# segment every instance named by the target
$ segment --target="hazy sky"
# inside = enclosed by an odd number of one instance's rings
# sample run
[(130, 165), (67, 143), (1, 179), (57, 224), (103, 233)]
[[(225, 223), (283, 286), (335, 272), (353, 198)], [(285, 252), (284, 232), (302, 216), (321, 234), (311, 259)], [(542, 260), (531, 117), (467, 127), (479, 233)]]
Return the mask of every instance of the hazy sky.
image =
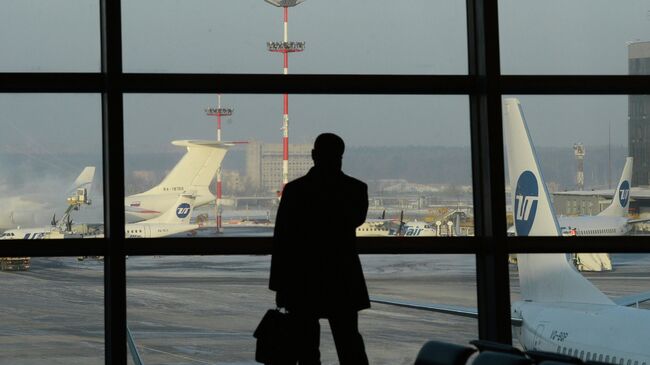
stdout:
[[(307, 41), (305, 53), (290, 55), (290, 73), (421, 73), (466, 74), (465, 0), (412, 0), (405, 2), (382, 0), (309, 0), (290, 11), (290, 39)], [(282, 11), (260, 0), (123, 0), (124, 70), (134, 72), (226, 72), (281, 73), (281, 55), (267, 53), (265, 41), (282, 39)], [(650, 39), (650, 0), (500, 0), (503, 73), (562, 74), (625, 74), (627, 70), (627, 41)], [(351, 145), (469, 145), (467, 96), (291, 96), (291, 139), (295, 142), (309, 142), (321, 131), (330, 130), (341, 133)], [(0, 16), (0, 71), (97, 71), (99, 67), (99, 40), (98, 3), (87, 0), (3, 0)], [(75, 152), (99, 151), (100, 141), (100, 98), (96, 95), (0, 95), (0, 144), (4, 150), (18, 149)], [(570, 146), (578, 140), (588, 145), (607, 144), (607, 128), (611, 122), (613, 144), (627, 145), (627, 98), (622, 96), (529, 96), (520, 98), (536, 144), (543, 146)], [(213, 138), (215, 123), (204, 115), (203, 108), (216, 105), (216, 95), (125, 95), (125, 137), (127, 152), (151, 152), (168, 150), (172, 139)], [(235, 115), (224, 126), (225, 139), (280, 142), (281, 95), (223, 95), (223, 104), (235, 108)]]

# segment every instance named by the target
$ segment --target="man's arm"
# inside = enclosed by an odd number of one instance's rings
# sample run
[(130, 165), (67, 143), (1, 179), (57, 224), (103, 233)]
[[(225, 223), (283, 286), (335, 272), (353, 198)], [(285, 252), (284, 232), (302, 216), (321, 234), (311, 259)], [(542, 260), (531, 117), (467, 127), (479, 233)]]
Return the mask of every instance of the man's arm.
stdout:
[(354, 196), (350, 197), (354, 204), (351, 208), (347, 215), (348, 222), (354, 227), (358, 227), (364, 223), (366, 219), (368, 208), (368, 200), (367, 185), (360, 181), (354, 191)]

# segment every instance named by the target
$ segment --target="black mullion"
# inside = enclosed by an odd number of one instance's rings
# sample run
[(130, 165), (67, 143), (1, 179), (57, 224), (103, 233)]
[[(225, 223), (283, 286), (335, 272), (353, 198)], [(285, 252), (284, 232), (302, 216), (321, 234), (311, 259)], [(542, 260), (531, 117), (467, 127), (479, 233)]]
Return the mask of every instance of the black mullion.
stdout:
[[(224, 237), (216, 238), (206, 237), (204, 238), (165, 238), (143, 239), (129, 239), (126, 252), (129, 256), (137, 255), (267, 255), (271, 253), (272, 238), (268, 237)], [(480, 237), (442, 237), (438, 238), (410, 237), (378, 237), (376, 238), (361, 238), (357, 240), (358, 252), (364, 254), (474, 254), (481, 245)]]
[(520, 94), (561, 95), (573, 94), (582, 95), (616, 95), (639, 94), (650, 94), (650, 75), (603, 75), (599, 76), (579, 75), (541, 76), (529, 75), (509, 75), (500, 77), (500, 90), (502, 94)]
[(581, 236), (577, 237), (507, 237), (506, 240), (509, 252), (516, 253), (556, 253), (579, 252), (598, 252), (621, 253), (638, 253), (643, 252), (650, 253), (650, 237), (644, 236)]
[(298, 74), (286, 75), (264, 74), (124, 74), (123, 79), (124, 91), (131, 93), (279, 93), (288, 92), (294, 94), (442, 94), (447, 95), (468, 94), (476, 90), (476, 81), (473, 76), (463, 75), (305, 75)]
[(0, 257), (54, 257), (77, 256), (106, 256), (107, 239), (66, 239), (64, 240), (57, 240), (55, 245), (49, 240), (11, 240), (3, 241), (0, 247)]
[(506, 246), (504, 238), (506, 233), (504, 185), (503, 139), (501, 123), (501, 96), (499, 88), (500, 72), (498, 22), (498, 5), (496, 1), (482, 0), (467, 0), (469, 74), (478, 76), (479, 92), (470, 95), (470, 107), (474, 198), (475, 212), (475, 233), (482, 238), (482, 244), (476, 258), (477, 288), (477, 298), (479, 313), (479, 338), (511, 344), (509, 278)]
[(126, 348), (126, 281), (124, 235), (124, 153), (123, 130), (123, 99), (121, 86), (122, 64), (121, 9), (121, 0), (101, 0), (102, 71), (104, 76), (105, 88), (102, 101), (103, 115), (103, 162), (105, 234), (108, 239), (107, 254), (105, 258), (105, 364), (127, 365)]
[(0, 73), (0, 92), (9, 93), (32, 92), (52, 93), (53, 92), (84, 93), (97, 93), (102, 92), (104, 87), (103, 78), (100, 73)]

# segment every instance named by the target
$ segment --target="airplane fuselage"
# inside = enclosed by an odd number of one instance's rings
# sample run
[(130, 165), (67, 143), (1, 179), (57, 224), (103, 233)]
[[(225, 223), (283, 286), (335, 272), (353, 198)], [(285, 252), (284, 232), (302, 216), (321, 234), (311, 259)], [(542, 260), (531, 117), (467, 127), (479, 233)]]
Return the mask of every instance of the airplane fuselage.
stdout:
[(579, 216), (575, 217), (563, 216), (558, 216), (558, 222), (563, 235), (588, 236), (620, 236), (628, 233), (630, 229), (627, 218), (623, 217), (599, 216)]
[(605, 305), (574, 303), (545, 303), (520, 301), (513, 303), (513, 317), (523, 319), (521, 327), (513, 327), (513, 332), (526, 350), (537, 350), (558, 353), (588, 360), (621, 365), (650, 365), (650, 342), (647, 335), (647, 323), (650, 323), (650, 311), (617, 305)]
[(193, 224), (171, 223), (172, 224), (154, 223), (150, 224), (146, 223), (137, 223), (133, 224), (125, 224), (125, 238), (155, 238), (168, 236), (190, 231), (198, 228), (198, 224)]
[[(138, 194), (129, 196), (125, 198), (125, 207), (126, 209), (125, 216), (127, 223), (133, 223), (152, 219), (158, 217), (173, 206), (178, 198), (178, 193), (172, 193), (168, 194)], [(196, 195), (194, 206), (199, 207), (212, 202), (215, 198), (211, 193)]]

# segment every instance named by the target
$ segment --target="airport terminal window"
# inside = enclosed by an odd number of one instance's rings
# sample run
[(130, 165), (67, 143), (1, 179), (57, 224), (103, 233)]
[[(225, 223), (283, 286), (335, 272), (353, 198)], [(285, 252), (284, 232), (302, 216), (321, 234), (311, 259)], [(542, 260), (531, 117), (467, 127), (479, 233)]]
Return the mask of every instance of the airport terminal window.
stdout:
[[(125, 98), (125, 180), (127, 232), (145, 229), (145, 234), (129, 237), (227, 237), (272, 235), (283, 181), (283, 158), (282, 133), (278, 130), (283, 116), (283, 95), (193, 94), (127, 94)], [(288, 151), (288, 181), (306, 175), (313, 165), (311, 153), (315, 136), (327, 130), (342, 135), (346, 144), (343, 165), (343, 172), (368, 183), (369, 207), (366, 222), (356, 230), (359, 237), (437, 237), (470, 236), (474, 234), (471, 160), (468, 101), (466, 96), (338, 95), (291, 95), (290, 129)], [(166, 210), (174, 210), (184, 204), (193, 209), (187, 214), (166, 215)], [(314, 222), (314, 227), (325, 227), (337, 224), (339, 217), (333, 216), (329, 222)], [(196, 192), (184, 202), (178, 201), (182, 192)], [(224, 115), (214, 115), (210, 108), (223, 110)], [(148, 219), (155, 219), (155, 225), (149, 224)], [(216, 207), (214, 197), (219, 199)]]
[[(150, 47), (143, 41), (148, 32), (139, 32), (133, 1), (124, 1), (124, 14), (119, 1), (102, 0), (84, 5), (71, 0), (37, 5), (39, 14), (8, 12), (1, 44), (12, 53), (0, 65), (0, 91), (7, 93), (101, 94), (102, 142), (95, 141), (95, 146), (103, 146), (104, 180), (106, 216), (106, 235), (96, 240), (64, 240), (55, 245), (35, 239), (0, 245), (0, 257), (94, 257), (105, 266), (105, 362), (113, 364), (126, 364), (126, 339), (125, 256), (268, 254), (270, 241), (263, 237), (224, 237), (217, 247), (213, 239), (179, 240), (124, 241), (124, 194), (128, 187), (125, 175), (123, 139), (127, 135), (128, 101), (123, 95), (192, 93), (215, 95), (290, 93), (294, 94), (397, 95), (460, 95), (469, 100), (469, 109), (475, 236), (443, 240), (427, 238), (415, 242), (407, 237), (398, 243), (371, 237), (359, 242), (363, 253), (462, 253), (475, 255), (480, 338), (509, 342), (511, 338), (508, 311), (510, 287), (505, 252), (564, 252), (575, 244), (599, 252), (650, 252), (642, 237), (626, 236), (585, 240), (580, 238), (545, 238), (538, 241), (520, 237), (505, 237), (507, 203), (503, 202), (505, 168), (501, 124), (503, 95), (517, 95), (532, 124), (568, 119), (561, 112), (587, 106), (581, 113), (572, 113), (567, 127), (592, 117), (596, 129), (595, 125), (605, 117), (618, 124), (629, 95), (650, 95), (650, 83), (643, 67), (647, 43), (637, 29), (645, 29), (644, 9), (631, 12), (629, 3), (615, 9), (579, 2), (565, 9), (566, 17), (538, 16), (557, 12), (564, 2), (528, 2), (469, 0), (465, 3), (454, 1), (450, 12), (422, 12), (414, 26), (424, 29), (431, 23), (431, 32), (416, 32), (414, 46), (400, 38), (398, 46), (410, 48), (395, 58), (376, 56), (368, 63), (360, 56), (348, 65), (345, 57), (339, 57), (329, 65), (308, 62), (323, 50), (309, 52), (316, 39), (309, 39), (304, 53), (291, 58), (291, 76), (283, 77), (264, 47), (269, 32), (265, 30), (259, 57), (266, 57), (264, 69), (252, 67), (248, 58), (232, 53), (243, 62), (220, 70), (231, 53), (216, 62), (204, 56), (215, 42), (179, 42), (174, 36), (162, 37), (182, 51), (165, 51), (167, 45), (153, 40)], [(300, 11), (308, 11), (309, 0), (291, 13), (297, 27), (290, 29), (289, 38), (313, 31), (300, 24)], [(386, 45), (368, 38), (355, 51), (385, 54)], [(15, 42), (15, 28), (34, 29), (36, 42)], [(452, 27), (437, 32), (435, 27), (446, 24), (423, 16), (460, 16)], [(595, 95), (608, 92), (614, 96), (568, 97), (559, 102), (530, 94)], [(619, 24), (619, 29), (604, 36), (590, 28), (604, 24)], [(267, 21), (280, 32), (280, 11), (259, 0), (271, 12), (279, 13)], [(177, 31), (180, 27), (152, 28), (153, 38)], [(616, 161), (616, 141), (622, 128), (612, 128), (612, 162)], [(61, 24), (74, 24), (75, 34), (66, 37), (57, 27)], [(355, 43), (354, 38), (339, 37), (330, 49), (341, 55), (337, 41)], [(391, 13), (380, 6), (368, 11), (378, 13), (377, 20)], [(557, 142), (565, 142), (570, 131), (559, 129)], [(627, 146), (634, 153), (644, 153), (646, 146)], [(217, 28), (219, 22), (213, 22), (198, 38)], [(177, 19), (192, 19), (181, 7)], [(446, 35), (433, 43), (428, 40), (433, 33)], [(647, 108), (631, 108), (642, 119)], [(428, 51), (442, 49), (434, 58), (427, 58)], [(619, 363), (631, 365), (636, 360), (619, 358)], [(575, 215), (579, 204), (565, 204)], [(76, 131), (58, 130), (51, 135), (58, 136)], [(647, 176), (639, 176), (641, 186), (650, 181)], [(12, 12), (24, 2), (11, 2)], [(629, 125), (629, 130), (643, 130), (641, 125)], [(333, 118), (346, 111), (334, 108)], [(564, 107), (555, 109), (544, 107), (555, 103)], [(544, 121), (533, 119), (547, 111)], [(605, 77), (594, 74), (631, 75)], [(416, 37), (425, 37), (421, 48)], [(215, 12), (201, 10), (205, 17)], [(24, 113), (22, 119), (39, 113)], [(70, 149), (80, 141), (63, 146)], [(151, 120), (159, 116), (152, 109)], [(467, 31), (456, 32), (466, 24)], [(152, 11), (154, 17), (165, 13)], [(159, 24), (177, 24), (174, 20)], [(77, 104), (68, 110), (80, 110)], [(66, 15), (48, 17), (50, 13)], [(413, 13), (413, 7), (402, 11)]]
[[(331, 0), (323, 2), (309, 0), (288, 9), (288, 32), (286, 40), (290, 50), (288, 65), (290, 74), (467, 74), (467, 35), (465, 1), (453, 0), (410, 0), (408, 7), (389, 0), (376, 0), (371, 4), (360, 1)], [(284, 37), (283, 28), (284, 17), (282, 9), (261, 0), (252, 2), (226, 2), (222, 1), (182, 2), (147, 0), (123, 0), (123, 27), (124, 71), (129, 72), (179, 73), (281, 73), (283, 69), (282, 50)]]

